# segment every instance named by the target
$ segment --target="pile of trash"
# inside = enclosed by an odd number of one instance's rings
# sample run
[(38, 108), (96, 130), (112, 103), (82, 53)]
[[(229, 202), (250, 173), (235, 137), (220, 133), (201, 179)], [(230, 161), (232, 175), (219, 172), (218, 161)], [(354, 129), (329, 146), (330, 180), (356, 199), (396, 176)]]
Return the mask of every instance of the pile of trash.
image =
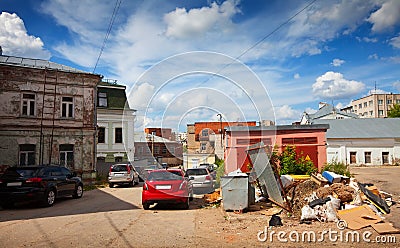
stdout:
[(288, 191), (287, 195), (291, 203), (293, 216), (298, 218), (300, 215), (300, 222), (310, 224), (314, 221), (327, 222), (336, 222), (340, 221), (346, 223), (346, 227), (353, 230), (357, 230), (371, 225), (379, 234), (400, 233), (400, 231), (395, 228), (389, 223), (383, 222), (383, 215), (389, 213), (392, 205), (392, 195), (386, 192), (381, 191), (374, 185), (357, 182), (355, 178), (350, 178), (333, 173), (333, 172), (326, 171), (321, 174), (316, 175), (312, 175), (310, 179), (299, 183)]

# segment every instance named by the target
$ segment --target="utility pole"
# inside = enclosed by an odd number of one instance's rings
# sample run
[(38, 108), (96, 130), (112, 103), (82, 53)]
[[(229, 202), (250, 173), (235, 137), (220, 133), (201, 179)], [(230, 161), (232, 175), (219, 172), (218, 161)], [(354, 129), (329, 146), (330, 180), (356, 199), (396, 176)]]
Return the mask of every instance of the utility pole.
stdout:
[(223, 142), (222, 140), (223, 138), (222, 121), (222, 115), (221, 114), (217, 114), (218, 117), (219, 115), (220, 124), (220, 128), (221, 140), (220, 138), (221, 144), (221, 149), (223, 145), (222, 141)]

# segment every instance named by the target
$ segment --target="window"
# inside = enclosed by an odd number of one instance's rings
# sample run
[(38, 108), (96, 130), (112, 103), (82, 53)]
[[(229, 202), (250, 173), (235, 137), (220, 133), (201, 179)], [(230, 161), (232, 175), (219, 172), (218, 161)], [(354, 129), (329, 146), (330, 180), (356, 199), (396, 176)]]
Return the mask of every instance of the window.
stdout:
[(162, 154), (167, 154), (167, 148), (164, 146), (162, 149)]
[(389, 164), (389, 152), (382, 152), (382, 164)]
[(383, 116), (383, 110), (379, 110), (378, 112), (379, 116)]
[(65, 118), (73, 118), (73, 112), (74, 108), (73, 99), (72, 97), (62, 97), (62, 101), (61, 108), (62, 106), (61, 112), (61, 116)]
[(29, 144), (21, 144), (23, 145), (19, 145), (19, 165), (23, 166), (28, 165), (35, 165), (35, 145)]
[(383, 104), (383, 100), (378, 100), (378, 104), (381, 105)]
[(400, 104), (400, 99), (397, 99), (396, 102), (396, 104)]
[(63, 144), (59, 146), (60, 154), (60, 165), (61, 165), (68, 168), (74, 168), (74, 145), (68, 144)]
[(206, 143), (201, 143), (200, 151), (201, 150), (202, 151), (206, 150)]
[(390, 104), (392, 104), (392, 100), (390, 99), (388, 99), (387, 102), (388, 106)]
[(159, 154), (160, 152), (160, 147), (159, 146), (155, 146), (154, 149), (154, 154)]
[(35, 116), (35, 94), (23, 94), (22, 96), (21, 113), (24, 116)]
[(371, 152), (364, 152), (364, 160), (366, 164), (367, 164), (371, 163)]
[(360, 108), (362, 108), (362, 104), (360, 102), (359, 107)]
[(109, 106), (107, 104), (107, 93), (99, 92), (98, 95), (98, 106), (101, 107), (105, 107)]
[(105, 157), (97, 157), (97, 164), (104, 164), (105, 162)]
[(365, 109), (368, 105), (368, 103), (366, 102), (364, 102), (364, 107)]
[(121, 143), (123, 142), (122, 129), (123, 128), (115, 128), (115, 143)]
[(204, 129), (203, 131), (202, 129), (202, 136), (206, 137), (210, 134), (209, 133), (208, 129)]
[(115, 157), (115, 162), (122, 162), (123, 161), (123, 157)]
[(103, 127), (99, 127), (98, 130), (98, 143), (105, 143), (105, 128)]
[(356, 162), (356, 154), (358, 153), (354, 152), (350, 152), (350, 164), (355, 164)]
[(373, 116), (373, 111), (370, 111), (370, 116)]
[(373, 106), (373, 100), (371, 100), (370, 99), (369, 104), (370, 107)]

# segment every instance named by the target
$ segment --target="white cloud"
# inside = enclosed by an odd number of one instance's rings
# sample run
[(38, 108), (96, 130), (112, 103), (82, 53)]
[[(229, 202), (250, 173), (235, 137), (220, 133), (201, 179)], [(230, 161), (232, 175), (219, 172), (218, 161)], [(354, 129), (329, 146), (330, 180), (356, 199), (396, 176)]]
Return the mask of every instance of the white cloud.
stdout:
[(178, 8), (164, 16), (164, 20), (167, 25), (166, 35), (171, 37), (182, 38), (190, 38), (202, 36), (210, 31), (225, 32), (229, 31), (232, 24), (231, 18), (240, 11), (236, 6), (237, 2), (228, 0), (219, 5), (215, 2), (211, 4), (211, 7), (203, 7), (199, 9), (192, 9), (188, 11), (184, 8)]
[(391, 45), (395, 48), (399, 48), (400, 50), (400, 35), (395, 37), (394, 36), (391, 40), (390, 38), (390, 45)]
[(301, 74), (297, 73), (294, 75), (294, 79), (300, 79), (300, 75)]
[(398, 81), (397, 81), (393, 83), (393, 87), (398, 91), (399, 94), (400, 92), (400, 80)]
[(110, 1), (84, 0), (77, 1), (73, 0), (47, 0), (41, 3), (41, 11), (46, 14), (51, 15), (55, 19), (58, 24), (66, 27), (75, 34), (79, 34), (74, 38), (87, 42), (100, 45), (104, 38), (105, 33), (107, 30), (108, 24), (111, 18), (112, 10), (114, 9), (115, 1)]
[(275, 112), (277, 121), (290, 120), (299, 120), (301, 116), (301, 111), (293, 109), (291, 106), (287, 105), (282, 105), (284, 106), (275, 107)]
[(129, 101), (129, 103), (130, 107), (139, 110), (143, 110), (147, 107), (149, 103), (148, 100), (149, 99), (153, 96), (155, 87), (152, 85), (148, 83), (144, 83), (134, 88), (130, 94)]
[(3, 11), (0, 15), (0, 45), (2, 46), (3, 54), (8, 55), (16, 56), (37, 58), (46, 59), (50, 59), (50, 52), (44, 49), (44, 44), (40, 38), (28, 34), (23, 21), (16, 13), (11, 14)]
[(331, 63), (331, 65), (335, 66), (333, 67), (338, 67), (345, 63), (345, 61), (340, 59), (334, 59)]
[(376, 11), (370, 15), (370, 17), (366, 20), (373, 24), (372, 29), (372, 31), (377, 32), (384, 32), (392, 28), (400, 23), (400, 1), (396, 0), (391, 0), (383, 3), (381, 7)]
[(386, 94), (390, 93), (386, 91), (381, 89), (371, 89), (373, 90), (369, 90), (367, 94), (365, 96), (373, 94)]
[(370, 55), (369, 54), (368, 59), (375, 59), (375, 60), (379, 59), (379, 56), (375, 53), (375, 54)]
[(342, 99), (350, 97), (359, 94), (365, 87), (364, 83), (353, 80), (349, 80), (345, 79), (343, 75), (340, 73), (330, 71), (317, 78), (315, 83), (312, 85), (313, 95), (320, 99)]

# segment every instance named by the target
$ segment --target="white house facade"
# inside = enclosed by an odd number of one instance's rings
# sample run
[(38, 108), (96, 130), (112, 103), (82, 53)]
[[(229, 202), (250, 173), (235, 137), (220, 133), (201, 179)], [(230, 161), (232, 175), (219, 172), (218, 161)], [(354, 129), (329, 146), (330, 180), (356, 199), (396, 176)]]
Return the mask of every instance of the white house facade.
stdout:
[(327, 139), (327, 159), (328, 163), (334, 161), (343, 162), (350, 165), (364, 165), (368, 166), (387, 165), (394, 165), (400, 163), (400, 118), (393, 118), (381, 119), (372, 118), (368, 119), (354, 119), (332, 120), (316, 120), (313, 124), (329, 124), (329, 128), (326, 135)]

